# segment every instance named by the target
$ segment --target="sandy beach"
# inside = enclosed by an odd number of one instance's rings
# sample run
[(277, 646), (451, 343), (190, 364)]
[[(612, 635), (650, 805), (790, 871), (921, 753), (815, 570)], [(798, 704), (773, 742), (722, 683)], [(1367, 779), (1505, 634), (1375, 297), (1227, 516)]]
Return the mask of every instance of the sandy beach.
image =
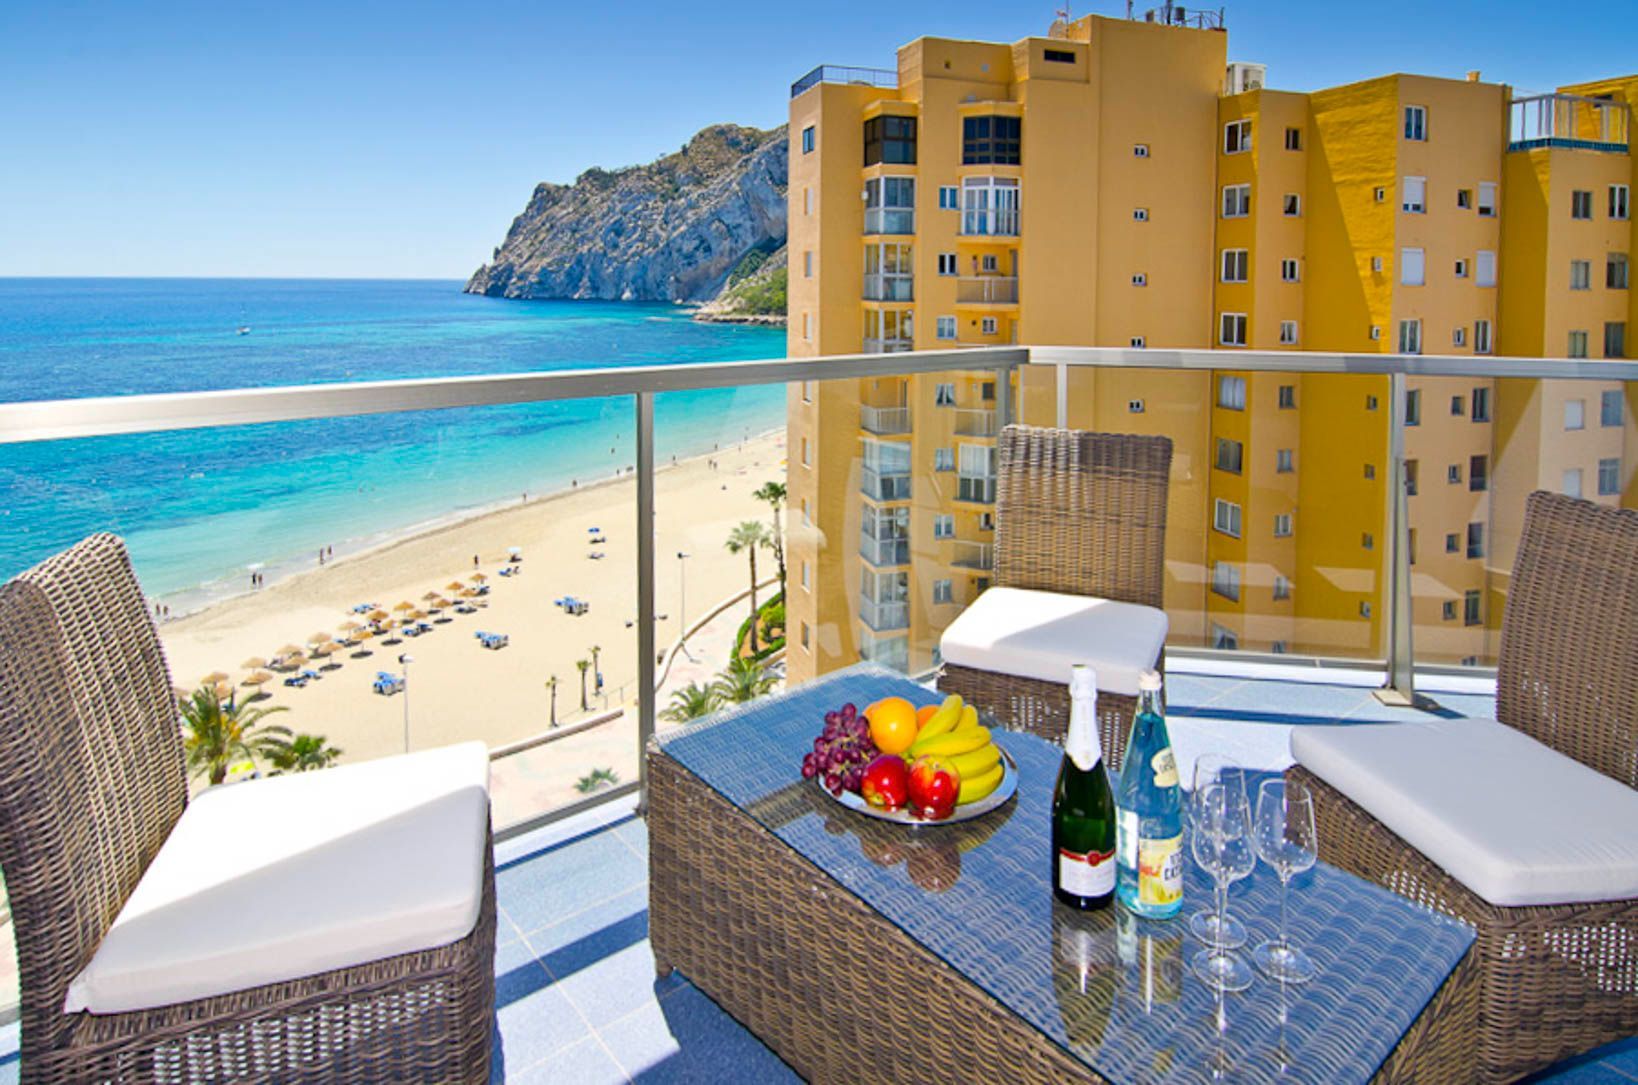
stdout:
[[(352, 762), (402, 751), (405, 696), (379, 696), (370, 689), (377, 670), (399, 670), (397, 655), (409, 652), (410, 745), (420, 749), (479, 737), (494, 747), (536, 735), (550, 726), (546, 679), (556, 675), (558, 721), (583, 717), (577, 662), (598, 645), (606, 690), (598, 697), (587, 675), (588, 702), (593, 712), (635, 702), (636, 614), (635, 479), (626, 477), (529, 501), (344, 558), (161, 626), (161, 632), (175, 684), (190, 688), (214, 670), (244, 679), (243, 660), (272, 656), (281, 645), (306, 643), (319, 631), (337, 631), (356, 603), (373, 602), (388, 610), (472, 575), (475, 554), (491, 588), (485, 608), (433, 627), (435, 632), (394, 645), (366, 641), (367, 657), (338, 653), (339, 667), (301, 689), (285, 688), (282, 674), (264, 687), (272, 696), (259, 704), (289, 709), (267, 721), (326, 736)], [(749, 584), (746, 558), (726, 551), (723, 541), (736, 522), (768, 518), (768, 507), (751, 496), (766, 481), (784, 478), (784, 437), (782, 431), (656, 470), (657, 648), (666, 648), (682, 628), (680, 566), (686, 565), (686, 604), (692, 618)], [(619, 745), (612, 731), (635, 735), (629, 716), (614, 725), (534, 751), (530, 759), (568, 799), (573, 778), (611, 757)], [(590, 613), (571, 617), (552, 601), (569, 594), (591, 603)], [(478, 630), (508, 635), (509, 646), (486, 651), (473, 635)], [(500, 577), (510, 547), (522, 548), (518, 576)], [(635, 769), (635, 748), (613, 766), (625, 781)], [(759, 575), (774, 571), (772, 554), (760, 554)], [(590, 545), (590, 528), (600, 528), (607, 542)]]

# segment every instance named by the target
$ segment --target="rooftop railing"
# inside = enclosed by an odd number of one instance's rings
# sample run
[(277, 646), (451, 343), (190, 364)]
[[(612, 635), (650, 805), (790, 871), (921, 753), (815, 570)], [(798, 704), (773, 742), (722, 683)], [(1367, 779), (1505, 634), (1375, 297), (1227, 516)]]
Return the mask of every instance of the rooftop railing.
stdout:
[(1630, 108), (1623, 102), (1565, 94), (1546, 94), (1511, 100), (1509, 106), (1509, 151), (1546, 147), (1596, 150), (1623, 153), (1629, 148)]
[(821, 83), (837, 83), (889, 88), (897, 86), (897, 70), (829, 65), (820, 65), (791, 84), (791, 97), (795, 98), (805, 91)]

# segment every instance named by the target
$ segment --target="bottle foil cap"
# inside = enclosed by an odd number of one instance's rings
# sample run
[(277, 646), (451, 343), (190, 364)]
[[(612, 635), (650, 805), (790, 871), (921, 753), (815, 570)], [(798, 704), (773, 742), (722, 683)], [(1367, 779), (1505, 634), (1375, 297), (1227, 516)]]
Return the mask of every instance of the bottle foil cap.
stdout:
[(1139, 686), (1140, 691), (1159, 691), (1162, 687), (1162, 681), (1160, 673), (1155, 670), (1146, 670), (1140, 675)]
[(1072, 665), (1070, 681), (1070, 692), (1072, 697), (1087, 696), (1096, 696), (1096, 677), (1094, 669), (1090, 666), (1085, 664)]

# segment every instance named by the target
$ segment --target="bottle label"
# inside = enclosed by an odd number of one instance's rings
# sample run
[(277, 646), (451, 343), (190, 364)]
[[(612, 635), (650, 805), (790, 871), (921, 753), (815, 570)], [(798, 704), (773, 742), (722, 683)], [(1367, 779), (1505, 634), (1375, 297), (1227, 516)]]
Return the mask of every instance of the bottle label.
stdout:
[(1175, 787), (1180, 783), (1174, 755), (1172, 749), (1168, 746), (1157, 752), (1151, 759), (1155, 785), (1162, 788)]
[(1162, 839), (1150, 838), (1140, 839), (1138, 847), (1138, 898), (1141, 904), (1160, 906), (1176, 903), (1182, 897), (1182, 834)]
[(1058, 855), (1058, 884), (1065, 892), (1078, 897), (1103, 897), (1113, 892), (1116, 880), (1114, 851), (1102, 852), (1079, 853), (1060, 847)]

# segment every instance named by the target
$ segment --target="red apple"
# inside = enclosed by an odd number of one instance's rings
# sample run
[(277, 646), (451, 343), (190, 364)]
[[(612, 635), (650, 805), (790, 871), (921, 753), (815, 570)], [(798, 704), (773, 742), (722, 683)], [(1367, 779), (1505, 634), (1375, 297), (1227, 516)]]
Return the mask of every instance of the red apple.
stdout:
[(928, 820), (941, 820), (951, 815), (957, 803), (960, 789), (960, 776), (958, 770), (945, 759), (934, 755), (925, 755), (918, 758), (910, 769), (908, 784), (910, 807), (918, 816)]
[(895, 810), (904, 805), (910, 791), (907, 766), (900, 756), (883, 754), (878, 756), (869, 763), (860, 786), (860, 794), (869, 805), (887, 810)]

